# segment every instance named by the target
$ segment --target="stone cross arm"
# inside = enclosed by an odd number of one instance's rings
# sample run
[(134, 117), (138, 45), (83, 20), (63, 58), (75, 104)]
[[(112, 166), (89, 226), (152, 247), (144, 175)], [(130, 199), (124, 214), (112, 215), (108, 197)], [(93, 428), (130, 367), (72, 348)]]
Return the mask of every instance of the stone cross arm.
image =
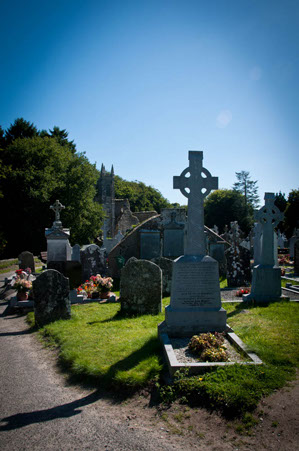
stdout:
[[(189, 198), (190, 194), (191, 193), (196, 196), (203, 199), (214, 189), (218, 189), (218, 177), (211, 176), (210, 172), (202, 166), (203, 155), (203, 151), (189, 151), (189, 166), (182, 172), (180, 176), (173, 176), (173, 189), (179, 189), (185, 197)], [(191, 176), (187, 176), (188, 173)]]

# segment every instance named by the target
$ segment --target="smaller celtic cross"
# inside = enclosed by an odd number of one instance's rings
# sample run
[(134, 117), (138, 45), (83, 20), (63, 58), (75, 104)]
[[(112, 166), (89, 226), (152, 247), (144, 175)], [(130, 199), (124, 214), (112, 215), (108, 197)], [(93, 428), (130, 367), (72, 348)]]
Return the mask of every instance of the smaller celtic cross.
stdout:
[(54, 204), (50, 206), (50, 210), (51, 209), (54, 211), (55, 215), (55, 220), (53, 224), (55, 228), (63, 226), (62, 225), (60, 219), (60, 214), (61, 210), (65, 208), (59, 201), (60, 200), (56, 200)]
[(187, 233), (187, 241), (185, 251), (185, 255), (205, 255), (206, 251), (204, 229), (204, 198), (214, 189), (218, 189), (218, 177), (212, 177), (209, 171), (202, 166), (203, 156), (203, 151), (189, 151), (189, 167), (184, 170), (180, 176), (174, 176), (173, 181), (173, 185), (174, 189), (179, 189), (184, 196), (188, 198), (188, 210)]
[(265, 193), (264, 200), (265, 198), (265, 205), (258, 210), (255, 214), (255, 218), (262, 226), (262, 243), (261, 264), (266, 265), (275, 266), (274, 255), (274, 229), (282, 220), (284, 216), (282, 212), (274, 205), (275, 197), (274, 193)]

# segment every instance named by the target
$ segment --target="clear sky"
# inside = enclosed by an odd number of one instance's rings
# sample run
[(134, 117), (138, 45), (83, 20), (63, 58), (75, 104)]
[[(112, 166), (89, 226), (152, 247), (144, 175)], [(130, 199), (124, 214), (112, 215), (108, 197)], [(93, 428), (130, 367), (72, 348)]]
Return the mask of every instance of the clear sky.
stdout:
[(172, 179), (188, 166), (188, 150), (203, 150), (205, 166), (213, 176), (219, 176), (219, 188), (231, 188), (236, 179), (235, 172), (248, 170), (253, 180), (258, 180), (259, 194), (263, 198), (265, 192), (286, 192), (299, 187), (299, 0), (83, 0), (0, 0), (0, 37), (1, 47), (0, 70), (0, 123), (5, 130), (18, 116), (34, 123), (38, 129), (49, 129), (56, 125), (69, 132), (69, 138), (74, 140), (79, 151), (86, 151), (87, 158), (99, 168), (103, 162), (108, 170), (114, 163), (115, 173), (127, 180), (138, 180), (155, 187), (172, 202), (187, 203), (180, 192), (172, 188)]

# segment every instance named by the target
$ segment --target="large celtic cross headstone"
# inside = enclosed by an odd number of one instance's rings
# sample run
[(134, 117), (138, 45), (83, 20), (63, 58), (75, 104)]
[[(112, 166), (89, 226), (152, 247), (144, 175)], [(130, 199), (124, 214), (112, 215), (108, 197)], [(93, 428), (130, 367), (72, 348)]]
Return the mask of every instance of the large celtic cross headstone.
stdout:
[(65, 208), (59, 201), (60, 200), (56, 200), (54, 204), (50, 206), (50, 210), (51, 209), (54, 211), (55, 215), (55, 220), (53, 224), (54, 228), (61, 228), (62, 226), (62, 224), (60, 220), (60, 214), (61, 210)]
[(265, 193), (264, 200), (265, 198), (265, 205), (258, 210), (255, 215), (255, 219), (262, 225), (262, 240), (261, 265), (268, 265), (275, 266), (274, 255), (274, 229), (284, 217), (283, 213), (274, 205), (275, 197), (274, 193)]
[(203, 156), (203, 151), (189, 151), (189, 167), (184, 170), (180, 176), (174, 176), (173, 181), (173, 185), (174, 189), (179, 189), (184, 196), (188, 198), (188, 211), (187, 234), (187, 242), (185, 250), (185, 255), (205, 255), (204, 215), (204, 198), (214, 189), (218, 189), (218, 177), (212, 177), (209, 171), (202, 166)]

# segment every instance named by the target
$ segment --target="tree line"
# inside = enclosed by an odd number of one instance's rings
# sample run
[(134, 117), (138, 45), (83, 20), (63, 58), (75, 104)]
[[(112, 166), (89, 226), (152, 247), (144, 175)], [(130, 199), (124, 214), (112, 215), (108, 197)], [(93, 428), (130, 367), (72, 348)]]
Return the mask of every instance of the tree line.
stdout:
[[(45, 227), (51, 227), (54, 219), (53, 211), (49, 208), (57, 198), (65, 207), (62, 214), (62, 222), (64, 227), (71, 229), (71, 244), (79, 243), (80, 245), (95, 242), (100, 233), (104, 217), (104, 213), (101, 205), (95, 201), (96, 187), (100, 174), (95, 165), (90, 163), (84, 152), (78, 152), (75, 143), (69, 140), (67, 131), (56, 126), (49, 130), (38, 130), (36, 126), (22, 118), (18, 118), (5, 131), (0, 125), (0, 204), (2, 220), (0, 226), (0, 258), (7, 258), (14, 257), (24, 250), (29, 250), (37, 256), (41, 250), (46, 250)], [(159, 212), (170, 204), (159, 191), (140, 182), (128, 182), (116, 176), (116, 194), (118, 198), (129, 198), (133, 211), (148, 210), (155, 210)]]
[[(84, 152), (79, 152), (74, 142), (69, 140), (67, 131), (56, 126), (48, 130), (38, 130), (36, 125), (18, 117), (5, 131), (0, 125), (0, 204), (2, 220), (0, 226), (0, 258), (14, 257), (24, 250), (29, 250), (37, 256), (41, 250), (46, 250), (45, 227), (51, 227), (55, 216), (49, 207), (58, 199), (66, 207), (62, 215), (63, 226), (71, 229), (71, 244), (79, 243), (80, 245), (95, 242), (101, 231), (104, 217), (104, 212), (101, 205), (95, 201), (97, 184), (100, 174), (95, 165), (90, 163)], [(258, 204), (257, 181), (252, 181), (249, 172), (243, 171), (236, 173), (237, 180), (231, 189), (216, 190), (209, 195), (205, 202), (205, 224), (209, 227), (217, 225), (221, 233), (230, 222), (237, 220), (242, 230), (247, 234), (254, 222), (253, 213)], [(130, 182), (115, 175), (115, 198), (128, 198), (132, 211), (154, 210), (160, 213), (163, 208), (182, 207), (177, 203), (171, 203), (155, 188), (138, 181)], [(276, 194), (276, 204), (285, 214), (285, 221), (278, 226), (289, 238), (299, 219), (299, 190), (292, 190), (287, 199), (283, 193)]]

